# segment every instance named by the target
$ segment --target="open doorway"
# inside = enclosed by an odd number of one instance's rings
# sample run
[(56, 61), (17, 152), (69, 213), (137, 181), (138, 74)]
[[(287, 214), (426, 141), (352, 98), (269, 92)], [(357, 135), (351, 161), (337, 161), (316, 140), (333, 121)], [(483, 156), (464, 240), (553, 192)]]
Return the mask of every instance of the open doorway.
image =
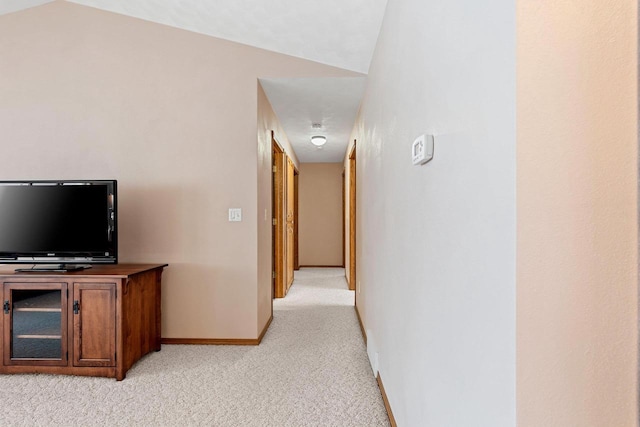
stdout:
[(298, 172), (293, 162), (288, 156), (276, 139), (272, 131), (272, 215), (272, 289), (274, 298), (284, 298), (293, 283), (295, 269), (297, 261), (297, 216), (296, 177)]
[(296, 221), (295, 194), (295, 183), (296, 169), (292, 160), (287, 157), (286, 162), (285, 189), (286, 234), (285, 249), (286, 256), (285, 271), (285, 286), (284, 295), (289, 291), (294, 279), (295, 261), (296, 257), (295, 230)]
[(354, 139), (354, 143), (349, 153), (348, 160), (348, 169), (347, 173), (348, 177), (348, 199), (349, 203), (348, 214), (349, 219), (348, 232), (349, 249), (348, 254), (348, 274), (347, 279), (350, 290), (356, 290), (356, 142)]

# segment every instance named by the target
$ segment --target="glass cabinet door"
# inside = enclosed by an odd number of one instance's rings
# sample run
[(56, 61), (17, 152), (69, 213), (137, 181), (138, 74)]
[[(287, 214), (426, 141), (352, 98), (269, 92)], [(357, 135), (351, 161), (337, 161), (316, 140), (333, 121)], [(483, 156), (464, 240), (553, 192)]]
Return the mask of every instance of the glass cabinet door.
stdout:
[(4, 296), (4, 311), (5, 343), (10, 342), (9, 346), (5, 347), (5, 364), (30, 364), (67, 365), (67, 283), (45, 283), (39, 284), (5, 283)]

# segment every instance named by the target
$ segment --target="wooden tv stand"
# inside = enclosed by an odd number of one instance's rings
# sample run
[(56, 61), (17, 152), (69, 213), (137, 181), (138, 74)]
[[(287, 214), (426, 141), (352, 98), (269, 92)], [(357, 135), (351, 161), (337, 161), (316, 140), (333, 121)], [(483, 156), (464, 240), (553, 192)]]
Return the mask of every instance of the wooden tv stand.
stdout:
[(111, 377), (122, 380), (131, 366), (144, 355), (161, 349), (161, 274), (166, 264), (118, 264), (114, 265), (95, 265), (90, 269), (64, 273), (17, 273), (14, 269), (25, 266), (0, 265), (0, 288), (3, 306), (0, 334), (1, 374), (16, 373), (37, 373), (81, 375)]

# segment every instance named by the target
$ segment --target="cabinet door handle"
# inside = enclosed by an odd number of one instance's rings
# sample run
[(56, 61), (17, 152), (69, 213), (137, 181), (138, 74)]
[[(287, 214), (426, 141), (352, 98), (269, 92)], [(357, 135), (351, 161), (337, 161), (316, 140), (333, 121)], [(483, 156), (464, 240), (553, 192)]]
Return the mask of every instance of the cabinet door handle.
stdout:
[(5, 300), (3, 305), (4, 313), (7, 314), (9, 313), (10, 309), (10, 304), (8, 300)]
[(79, 312), (80, 307), (79, 306), (79, 302), (78, 300), (74, 300), (73, 306), (73, 310), (74, 314), (78, 314)]

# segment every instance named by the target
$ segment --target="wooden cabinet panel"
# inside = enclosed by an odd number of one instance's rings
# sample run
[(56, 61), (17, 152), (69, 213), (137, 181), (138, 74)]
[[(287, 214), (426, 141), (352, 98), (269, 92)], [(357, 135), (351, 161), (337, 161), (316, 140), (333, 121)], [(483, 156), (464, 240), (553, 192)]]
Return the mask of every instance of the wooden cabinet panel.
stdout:
[(74, 366), (116, 366), (116, 283), (74, 283), (73, 288), (73, 360)]

